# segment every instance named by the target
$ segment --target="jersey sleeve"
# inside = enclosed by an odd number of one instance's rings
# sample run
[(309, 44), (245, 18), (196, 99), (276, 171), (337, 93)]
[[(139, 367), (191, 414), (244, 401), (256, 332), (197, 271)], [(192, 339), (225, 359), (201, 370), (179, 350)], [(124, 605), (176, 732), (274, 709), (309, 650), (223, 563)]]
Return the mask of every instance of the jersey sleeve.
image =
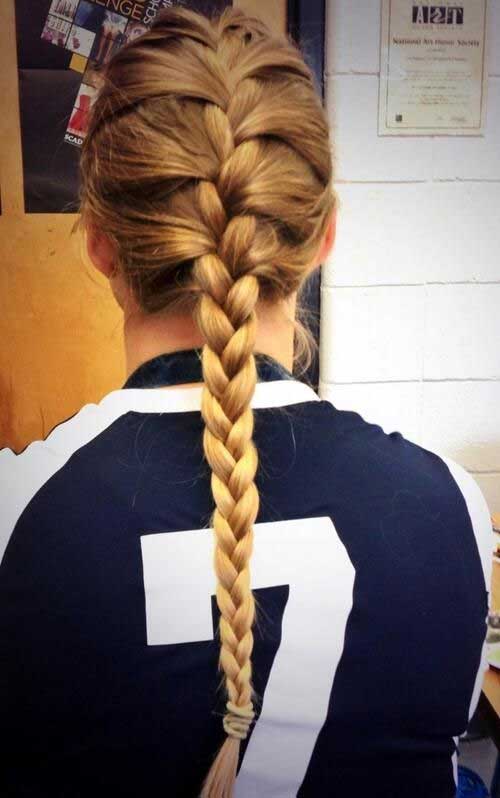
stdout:
[(474, 477), (462, 466), (450, 458), (440, 455), (448, 467), (464, 499), (470, 518), (476, 541), (483, 571), (485, 582), (485, 589), (490, 593), (492, 569), (493, 535), (492, 521), (486, 499)]
[[(491, 587), (493, 543), (493, 532), (492, 521), (486, 499), (474, 477), (462, 466), (452, 459), (440, 454), (440, 456), (446, 464), (464, 499), (470, 518), (481, 562), (485, 586), (488, 595), (487, 604), (489, 610), (491, 606)], [(468, 717), (470, 721), (478, 705), (485, 673), (488, 668), (488, 645), (486, 641), (487, 617), (485, 617), (485, 639), (482, 647), (480, 660), (470, 704)]]

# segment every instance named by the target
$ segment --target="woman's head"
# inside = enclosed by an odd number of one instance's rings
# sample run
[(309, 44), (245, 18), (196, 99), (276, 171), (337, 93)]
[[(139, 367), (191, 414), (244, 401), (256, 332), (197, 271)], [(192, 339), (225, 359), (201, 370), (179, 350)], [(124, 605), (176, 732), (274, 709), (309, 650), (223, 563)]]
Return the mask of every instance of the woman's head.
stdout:
[(109, 63), (90, 120), (88, 133), (81, 155), (81, 210), (84, 221), (92, 222), (114, 242), (119, 265), (145, 312), (163, 310), (181, 301), (183, 306), (193, 306), (201, 289), (194, 274), (194, 261), (220, 247), (224, 262), (238, 274), (251, 273), (258, 277), (260, 299), (279, 299), (300, 288), (317, 253), (335, 202), (330, 148), (326, 118), (310, 72), (297, 48), (285, 37), (274, 37), (261, 22), (230, 8), (211, 23), (206, 17), (180, 7), (161, 11), (149, 31), (120, 49)]
[(255, 607), (250, 585), (251, 534), (260, 503), (255, 481), (258, 458), (252, 439), (254, 422), (251, 403), (256, 381), (254, 354), (258, 303), (281, 303), (301, 288), (319, 251), (336, 205), (328, 125), (310, 70), (291, 39), (275, 36), (259, 21), (231, 7), (212, 19), (176, 6), (160, 11), (149, 30), (120, 49), (107, 64), (92, 112), (81, 156), (81, 219), (85, 226), (101, 231), (112, 246), (117, 268), (139, 307), (146, 315), (182, 309), (193, 314), (203, 337), (203, 390), (204, 452), (212, 472), (211, 486), (215, 507), (212, 523), (215, 531), (214, 566), (218, 577), (217, 600), (220, 611), (220, 662), (229, 701), (224, 726), (228, 736), (206, 780), (203, 796), (231, 796), (240, 745), (254, 716), (251, 659)]

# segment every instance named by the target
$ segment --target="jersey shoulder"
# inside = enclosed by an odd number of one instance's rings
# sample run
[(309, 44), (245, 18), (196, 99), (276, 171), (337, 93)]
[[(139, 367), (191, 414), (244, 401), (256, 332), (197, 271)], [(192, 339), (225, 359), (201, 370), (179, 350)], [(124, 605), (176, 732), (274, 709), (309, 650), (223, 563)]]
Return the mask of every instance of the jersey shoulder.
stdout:
[[(330, 400), (323, 400), (319, 403), (321, 415), (329, 418), (330, 424), (323, 424), (323, 429), (330, 429), (328, 449), (334, 458), (341, 458), (344, 466), (363, 491), (374, 494), (385, 493), (393, 504), (413, 491), (416, 509), (430, 507), (444, 510), (452, 507), (455, 514), (460, 512), (469, 519), (475, 538), (487, 589), (489, 591), (492, 563), (493, 537), (491, 515), (483, 492), (472, 474), (455, 459), (436, 448), (425, 446), (407, 438), (399, 431), (386, 432), (380, 424), (369, 422), (357, 411), (337, 409)], [(451, 511), (448, 517), (451, 523), (454, 517)]]
[(98, 403), (88, 403), (72, 416), (56, 425), (45, 438), (32, 441), (21, 452), (17, 453), (7, 446), (0, 450), (0, 490), (3, 509), (0, 525), (0, 562), (15, 526), (23, 510), (44, 484), (66, 464), (72, 455), (102, 433), (118, 418), (128, 410), (128, 397), (126, 391), (114, 391), (109, 393)]

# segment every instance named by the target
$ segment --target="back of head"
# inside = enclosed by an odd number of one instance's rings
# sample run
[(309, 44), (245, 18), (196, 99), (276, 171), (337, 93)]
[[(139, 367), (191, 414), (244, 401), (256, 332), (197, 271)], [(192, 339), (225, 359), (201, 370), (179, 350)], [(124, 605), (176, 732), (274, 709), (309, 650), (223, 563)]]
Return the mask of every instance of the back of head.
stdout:
[(140, 307), (148, 314), (180, 307), (192, 312), (202, 333), (204, 452), (212, 472), (211, 484), (215, 507), (212, 523), (215, 535), (214, 565), (217, 576), (217, 601), (220, 611), (220, 664), (228, 697), (224, 726), (227, 737), (206, 779), (202, 794), (206, 798), (228, 798), (232, 795), (241, 738), (245, 738), (254, 717), (251, 659), (255, 605), (250, 585), (250, 562), (259, 498), (254, 481), (259, 459), (253, 441), (252, 398), (257, 378), (254, 355), (258, 301), (278, 302), (301, 288), (316, 255), (336, 201), (328, 125), (312, 75), (296, 45), (287, 37), (273, 35), (262, 22), (230, 7), (212, 19), (178, 6), (160, 11), (149, 30), (120, 49), (107, 65), (91, 115), (81, 157), (81, 219), (100, 228), (114, 242), (118, 264)]

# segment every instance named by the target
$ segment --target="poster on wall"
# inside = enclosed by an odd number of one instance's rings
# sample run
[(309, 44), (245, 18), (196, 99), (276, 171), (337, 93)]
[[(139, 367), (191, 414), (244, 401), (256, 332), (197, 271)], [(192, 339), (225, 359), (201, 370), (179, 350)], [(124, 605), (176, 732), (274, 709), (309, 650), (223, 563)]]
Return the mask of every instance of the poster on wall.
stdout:
[(379, 135), (482, 135), (484, 130), (486, 102), (486, 84), (487, 0), (451, 0), (439, 5), (411, 0), (382, 0), (378, 129)]
[[(37, 0), (15, 0), (16, 28), (25, 213), (75, 213), (78, 208), (78, 162), (80, 149), (86, 133), (88, 113), (98, 90), (100, 71), (104, 65), (119, 48), (145, 31), (161, 7), (173, 5), (174, 0)], [(231, 0), (178, 0), (179, 4), (202, 11), (220, 10), (231, 4)]]

